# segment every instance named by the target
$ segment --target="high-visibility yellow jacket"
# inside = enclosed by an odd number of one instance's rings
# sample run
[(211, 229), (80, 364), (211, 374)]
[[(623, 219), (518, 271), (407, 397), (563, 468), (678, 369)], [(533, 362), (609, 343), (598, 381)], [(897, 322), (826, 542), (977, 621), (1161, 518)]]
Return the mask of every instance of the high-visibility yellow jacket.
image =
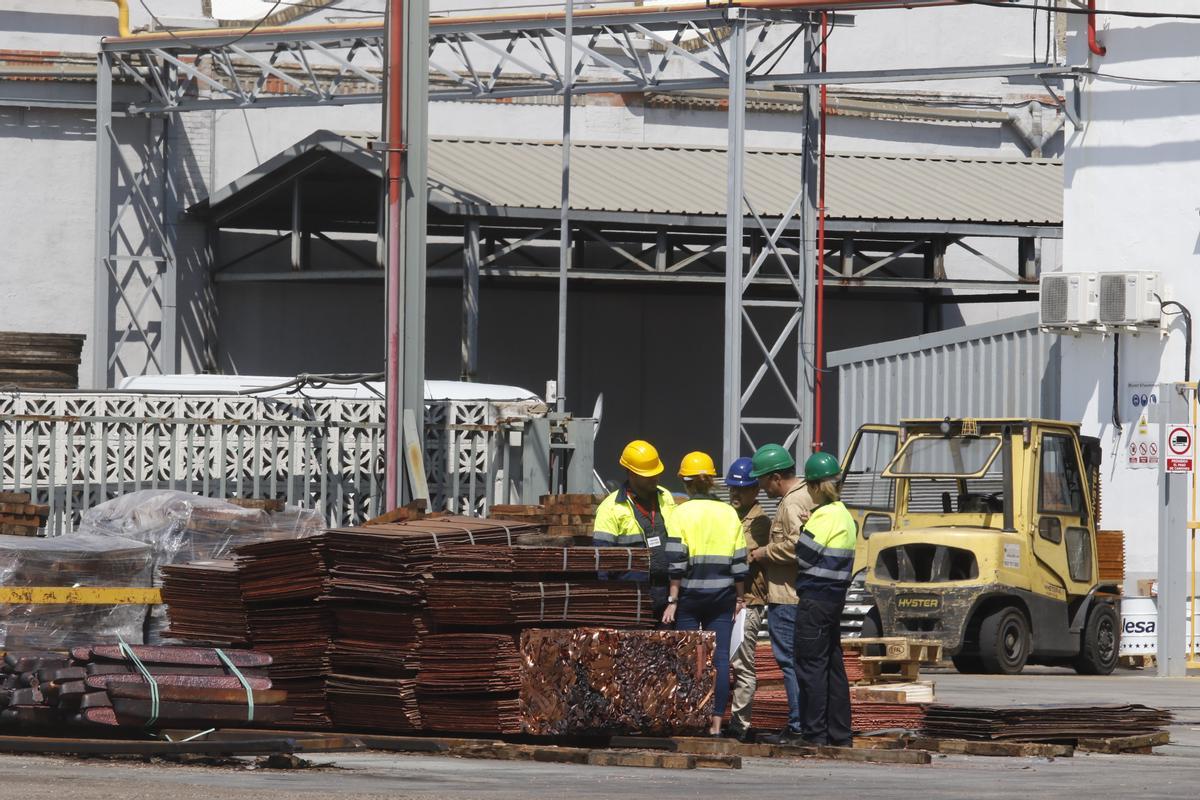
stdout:
[(673, 532), (677, 538), (669, 539), (667, 545), (671, 559), (670, 574), (672, 579), (680, 579), (683, 592), (715, 592), (725, 590), (733, 586), (735, 582), (744, 581), (748, 570), (746, 559), (746, 544), (741, 522), (735, 510), (729, 505), (714, 498), (695, 497), (676, 508), (673, 517)]
[(806, 522), (795, 547), (798, 570), (796, 585), (798, 595), (824, 595), (835, 599), (845, 595), (850, 583), (855, 553), (856, 523), (842, 502), (833, 502), (818, 507)]
[[(652, 531), (644, 531), (634, 511), (633, 502), (629, 495), (628, 487), (623, 487), (608, 496), (598, 507), (593, 525), (593, 545), (599, 547), (619, 546), (651, 549), (651, 574), (665, 578), (668, 562), (667, 537), (659, 536)], [(674, 536), (673, 515), (677, 510), (674, 498), (669, 491), (660, 486), (658, 490), (658, 513), (662, 514), (663, 525), (669, 536)], [(640, 577), (634, 573), (627, 577)]]

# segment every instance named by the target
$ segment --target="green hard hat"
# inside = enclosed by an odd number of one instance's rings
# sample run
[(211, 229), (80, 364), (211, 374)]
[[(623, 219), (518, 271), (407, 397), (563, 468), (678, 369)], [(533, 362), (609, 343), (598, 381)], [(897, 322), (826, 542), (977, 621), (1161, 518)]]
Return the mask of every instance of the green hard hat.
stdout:
[(794, 468), (796, 463), (791, 454), (783, 446), (776, 444), (766, 444), (758, 449), (752, 457), (752, 469), (750, 475), (755, 478), (775, 472)]
[(840, 466), (836, 458), (831, 454), (819, 451), (810, 456), (805, 462), (804, 475), (806, 481), (820, 481), (835, 477), (840, 473)]

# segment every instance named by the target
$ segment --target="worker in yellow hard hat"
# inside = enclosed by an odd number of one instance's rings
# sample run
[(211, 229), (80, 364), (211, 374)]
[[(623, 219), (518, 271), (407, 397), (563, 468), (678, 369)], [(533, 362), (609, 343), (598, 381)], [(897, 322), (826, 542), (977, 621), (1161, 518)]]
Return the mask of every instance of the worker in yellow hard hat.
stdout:
[(704, 452), (693, 452), (684, 457), (679, 472), (690, 500), (678, 508), (673, 517), (675, 537), (669, 540), (671, 587), (663, 622), (675, 623), (678, 630), (702, 630), (715, 632), (713, 663), (716, 673), (709, 735), (720, 736), (723, 713), (730, 693), (729, 658), (734, 617), (743, 607), (745, 580), (748, 571), (746, 544), (741, 521), (733, 507), (719, 500), (714, 493), (717, 471), (712, 458)]
[(598, 547), (616, 546), (651, 549), (650, 573), (626, 573), (620, 578), (648, 581), (650, 603), (646, 610), (653, 620), (660, 621), (667, 607), (669, 591), (667, 540), (670, 534), (675, 503), (670, 491), (658, 485), (656, 478), (664, 469), (657, 450), (645, 440), (634, 440), (624, 448), (619, 462), (626, 472), (626, 480), (622, 487), (608, 496), (598, 507), (594, 521), (593, 544)]

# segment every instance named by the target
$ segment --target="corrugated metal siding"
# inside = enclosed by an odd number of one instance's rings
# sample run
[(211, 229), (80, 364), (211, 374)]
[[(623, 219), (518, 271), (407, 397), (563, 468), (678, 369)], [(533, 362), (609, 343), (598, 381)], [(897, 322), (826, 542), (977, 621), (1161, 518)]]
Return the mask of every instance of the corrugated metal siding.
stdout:
[(1061, 404), (1057, 337), (1039, 333), (1036, 313), (1002, 321), (830, 353), (826, 362), (837, 374), (839, 447), (845, 449), (858, 426), (868, 423), (894, 423), (906, 418), (1032, 416), (1057, 418)]
[[(887, 154), (829, 154), (827, 165), (827, 206), (830, 218), (1013, 223), (1059, 225), (1062, 220), (1062, 162), (1043, 159), (970, 158)], [(573, 145), (571, 203), (578, 210), (723, 216), (726, 206), (725, 149), (712, 147), (581, 143)], [(552, 142), (435, 138), (430, 141), (429, 174), (433, 199), (508, 207), (556, 209), (561, 189), (561, 144)], [(797, 150), (752, 150), (746, 152), (746, 192), (757, 210), (766, 217), (778, 217), (789, 207), (799, 186), (802, 156)]]

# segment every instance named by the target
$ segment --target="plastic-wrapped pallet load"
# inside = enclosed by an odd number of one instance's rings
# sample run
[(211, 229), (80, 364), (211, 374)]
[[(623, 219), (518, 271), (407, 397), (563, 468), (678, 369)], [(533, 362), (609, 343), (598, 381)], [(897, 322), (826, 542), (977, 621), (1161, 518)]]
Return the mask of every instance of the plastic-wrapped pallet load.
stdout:
[[(120, 537), (76, 534), (43, 539), (0, 535), (0, 585), (8, 587), (151, 587), (152, 550), (147, 544)], [(0, 650), (23, 649), (59, 650), (80, 644), (96, 642), (116, 642), (120, 637), (131, 643), (141, 643), (146, 609), (145, 605), (0, 605)]]
[[(225, 501), (172, 490), (143, 490), (120, 496), (84, 512), (79, 529), (79, 533), (127, 538), (148, 544), (153, 550), (153, 586), (162, 587), (162, 566), (232, 558), (234, 549), (242, 545), (266, 541), (303, 538), (321, 533), (323, 522), (318, 512), (290, 507), (274, 515), (258, 508), (244, 508)], [(165, 605), (152, 608), (147, 620), (145, 640), (149, 645), (169, 641), (164, 638), (168, 626)]]

